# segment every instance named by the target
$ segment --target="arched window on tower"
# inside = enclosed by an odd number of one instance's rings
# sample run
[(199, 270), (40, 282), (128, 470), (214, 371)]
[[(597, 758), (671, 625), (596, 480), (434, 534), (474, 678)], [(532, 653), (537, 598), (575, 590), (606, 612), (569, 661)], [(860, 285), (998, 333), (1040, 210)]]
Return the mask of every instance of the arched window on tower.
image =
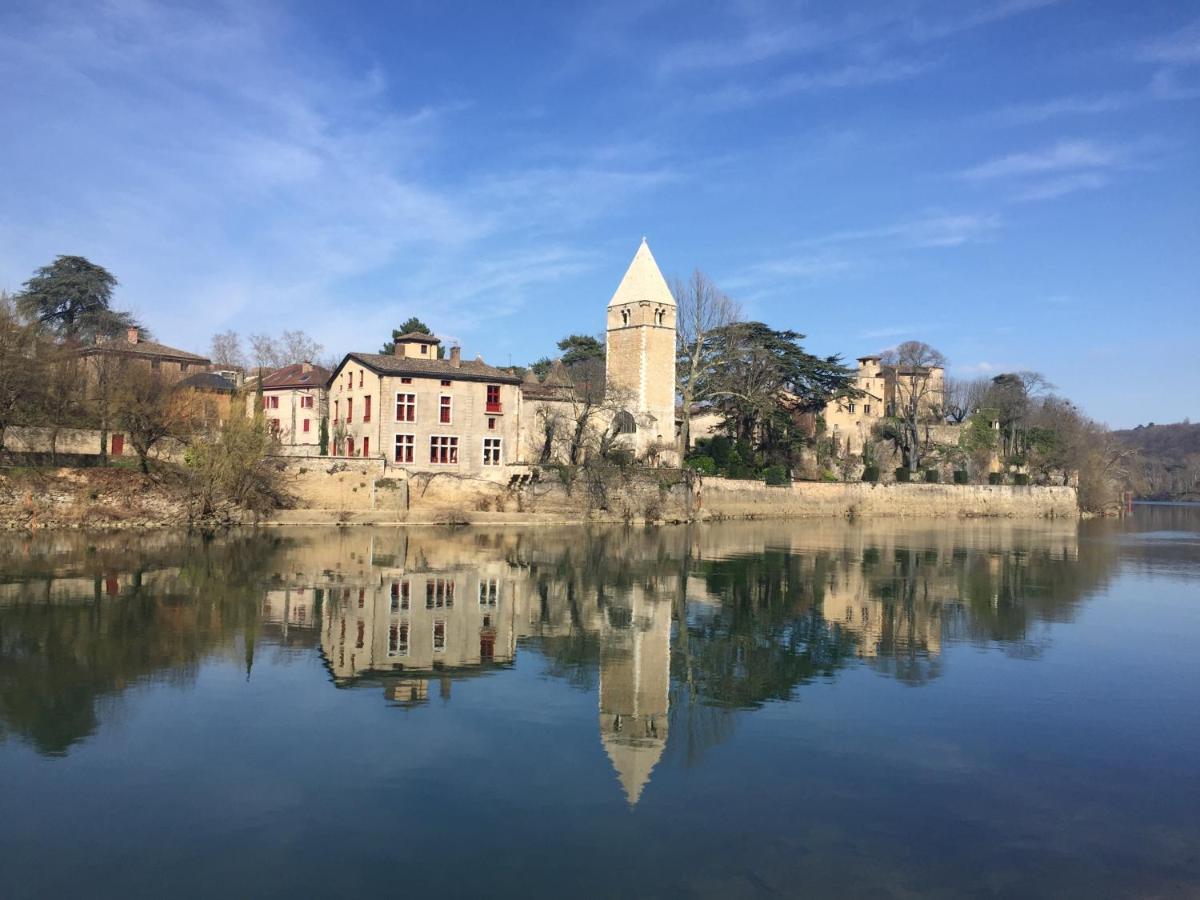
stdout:
[(655, 323), (660, 326), (664, 324), (664, 320), (665, 312), (663, 309), (657, 309), (655, 315)]
[(614, 431), (619, 435), (636, 433), (637, 429), (636, 422), (632, 414), (625, 410), (621, 410), (614, 416)]
[(630, 321), (630, 311), (626, 309), (621, 311), (622, 323), (624, 326), (628, 326)]

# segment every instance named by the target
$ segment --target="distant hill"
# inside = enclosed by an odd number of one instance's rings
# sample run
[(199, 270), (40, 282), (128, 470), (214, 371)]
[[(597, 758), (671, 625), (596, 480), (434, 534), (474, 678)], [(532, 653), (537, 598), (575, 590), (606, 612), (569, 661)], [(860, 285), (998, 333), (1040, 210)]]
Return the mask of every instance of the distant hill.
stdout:
[(1139, 496), (1151, 499), (1200, 499), (1200, 424), (1185, 422), (1165, 425), (1152, 424), (1112, 432), (1112, 436), (1123, 445), (1139, 452), (1131, 468), (1130, 486)]

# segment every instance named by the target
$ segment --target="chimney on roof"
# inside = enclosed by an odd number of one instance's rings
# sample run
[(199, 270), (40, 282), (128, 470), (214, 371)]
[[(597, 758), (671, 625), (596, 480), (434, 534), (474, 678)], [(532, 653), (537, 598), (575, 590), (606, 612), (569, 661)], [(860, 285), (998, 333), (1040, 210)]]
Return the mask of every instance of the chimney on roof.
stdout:
[(139, 329), (136, 327), (129, 327), (127, 330), (127, 341), (131, 344), (137, 344), (139, 341)]
[(461, 348), (456, 345), (450, 348), (449, 361), (452, 367), (459, 368), (461, 365)]
[(301, 373), (304, 374), (310, 373), (312, 371), (313, 367), (311, 362), (306, 360), (302, 362), (301, 367)]

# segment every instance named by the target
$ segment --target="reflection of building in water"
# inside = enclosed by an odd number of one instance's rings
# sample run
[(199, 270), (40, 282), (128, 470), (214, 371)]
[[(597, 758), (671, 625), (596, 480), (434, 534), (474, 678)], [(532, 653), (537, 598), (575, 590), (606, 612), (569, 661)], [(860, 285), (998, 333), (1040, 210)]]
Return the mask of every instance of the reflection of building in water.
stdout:
[(314, 628), (317, 624), (317, 612), (314, 608), (315, 592), (305, 588), (292, 588), (290, 589), (274, 589), (266, 591), (260, 612), (260, 619), (264, 624), (279, 626), (285, 635), (290, 628)]
[(866, 658), (901, 653), (940, 654), (942, 645), (942, 602), (953, 602), (955, 585), (951, 574), (942, 578), (945, 589), (935, 597), (923, 596), (920, 600), (901, 598), (885, 599), (881, 594), (878, 577), (874, 582), (867, 577), (862, 566), (849, 564), (835, 568), (825, 588), (822, 613), (828, 623), (852, 632), (856, 636), (857, 656)]
[(601, 741), (616, 771), (629, 804), (636, 804), (666, 746), (668, 725), (671, 607), (669, 602), (649, 596), (645, 587), (633, 588), (626, 597), (607, 606), (601, 627), (599, 691), (599, 722)]
[[(499, 555), (482, 555), (461, 546), (455, 555), (452, 541), (417, 543), (403, 534), (386, 543), (372, 539), (358, 558), (371, 561), (367, 568), (330, 578), (325, 592), (321, 642), (327, 664), (338, 682), (369, 673), (377, 675), (457, 669), (512, 661), (516, 647), (507, 565)], [(428, 688), (407, 677), (387, 687), (397, 702), (416, 703), (427, 698)]]

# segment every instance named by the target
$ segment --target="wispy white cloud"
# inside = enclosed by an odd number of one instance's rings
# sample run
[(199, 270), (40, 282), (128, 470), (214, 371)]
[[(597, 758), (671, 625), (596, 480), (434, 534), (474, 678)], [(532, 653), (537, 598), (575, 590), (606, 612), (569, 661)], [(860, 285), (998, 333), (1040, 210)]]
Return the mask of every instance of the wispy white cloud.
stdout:
[(1200, 64), (1200, 19), (1196, 19), (1175, 32), (1142, 43), (1134, 53), (1135, 58), (1149, 62), (1177, 66), (1188, 66)]
[(989, 213), (969, 213), (965, 214), (931, 214), (886, 225), (854, 230), (845, 230), (807, 239), (803, 243), (809, 245), (839, 244), (867, 242), (886, 242), (899, 244), (904, 247), (927, 248), (952, 247), (988, 238), (1002, 223), (997, 215)]
[(979, 4), (966, 3), (952, 4), (953, 12), (947, 15), (927, 15), (919, 9), (913, 15), (909, 29), (915, 40), (936, 40), (973, 29), (998, 23), (1013, 17), (1060, 3), (1063, 0), (1001, 0), (1001, 2), (990, 2)]
[(935, 64), (929, 61), (892, 59), (866, 63), (855, 63), (824, 70), (797, 71), (772, 79), (766, 79), (750, 84), (728, 85), (710, 92), (698, 94), (691, 105), (696, 108), (716, 112), (746, 107), (799, 94), (867, 87), (910, 79), (923, 73)]
[(1065, 116), (1102, 114), (1126, 109), (1138, 103), (1145, 95), (1137, 92), (1121, 91), (1104, 94), (1069, 96), (1033, 103), (1010, 105), (990, 115), (990, 119), (1000, 124), (1013, 125), (1037, 123)]
[(1014, 153), (998, 157), (967, 169), (960, 173), (963, 178), (977, 181), (1018, 176), (1039, 175), (1081, 169), (1110, 168), (1123, 160), (1123, 153), (1117, 148), (1085, 140), (1062, 141), (1040, 150)]
[(1100, 189), (1110, 183), (1110, 179), (1107, 175), (1097, 172), (1084, 172), (1040, 181), (1019, 190), (1014, 195), (1015, 200), (1021, 202), (1030, 202), (1054, 199), (1081, 191)]
[[(330, 348), (372, 342), (406, 314), (423, 313), (437, 326), (481, 321), (517, 310), (530, 286), (553, 284), (597, 264), (594, 256), (569, 244), (570, 231), (641, 194), (683, 177), (681, 166), (603, 145), (559, 162), (488, 154), (460, 167), (454, 181), (430, 175), (470, 102), (467, 98), (425, 99), (406, 111), (396, 101), (402, 91), (369, 59), (360, 69), (341, 69), (326, 56), (297, 54), (279, 35), (297, 39), (298, 23), (272, 8), (234, 3), (196, 8), (115, 1), (102, 6), (48, 7), (0, 34), (0, 80), (30, 88), (5, 102), (10, 127), (24, 123), (29, 138), (0, 152), (11, 168), (20, 166), (19, 154), (42, 154), (28, 169), (44, 179), (13, 187), (0, 218), (0, 284), (12, 288), (56, 252), (81, 252), (114, 270), (122, 280), (120, 302), (132, 306), (164, 337), (201, 350), (208, 335), (195, 333), (198, 320), (214, 331), (233, 324), (251, 331), (272, 327), (265, 310), (275, 310), (288, 327), (309, 327)], [(339, 304), (344, 315), (329, 316), (331, 303), (369, 275), (375, 297), (359, 287)], [(46, 95), (60, 99), (51, 107), (35, 99)]]

